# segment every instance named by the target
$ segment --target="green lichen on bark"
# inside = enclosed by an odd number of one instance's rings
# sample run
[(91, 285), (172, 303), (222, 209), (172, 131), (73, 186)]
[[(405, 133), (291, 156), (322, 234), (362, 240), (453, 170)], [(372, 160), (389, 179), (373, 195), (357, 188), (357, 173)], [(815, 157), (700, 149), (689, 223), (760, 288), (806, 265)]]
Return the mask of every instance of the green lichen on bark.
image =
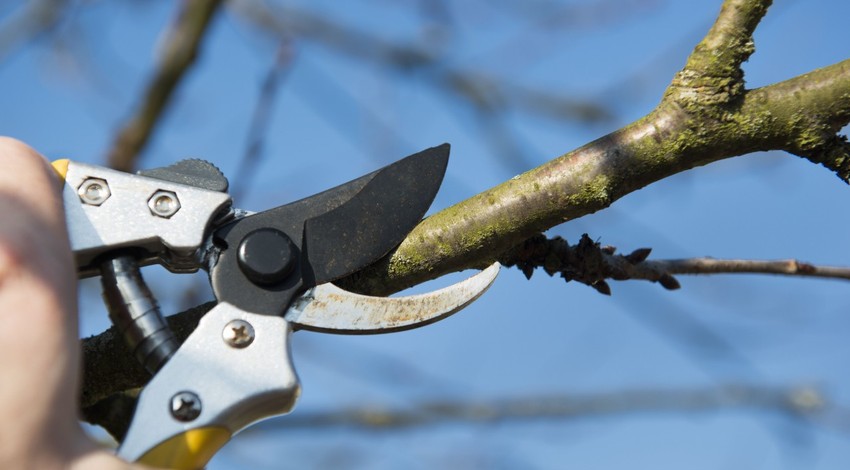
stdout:
[(779, 84), (755, 90), (745, 90), (740, 66), (754, 50), (751, 34), (771, 3), (767, 1), (728, 0), (717, 21), (668, 88), (659, 106), (646, 116), (625, 127), (476, 196), (440, 212), (422, 222), (396, 251), (365, 271), (341, 282), (344, 287), (372, 294), (388, 294), (453, 271), (485, 265), (521, 241), (550, 227), (605, 208), (622, 196), (668, 176), (712, 162), (757, 151), (786, 150), (798, 154), (805, 151), (813, 161), (833, 160), (825, 166), (835, 169), (844, 180), (850, 164), (846, 142), (834, 140), (839, 124), (850, 122), (850, 71), (846, 61)]
[(767, 11), (772, 2), (768, 0), (728, 0), (723, 3), (717, 19), (711, 29), (690, 55), (683, 70), (676, 74), (666, 96), (677, 101), (687, 109), (689, 105), (706, 106), (732, 102), (744, 93), (744, 75), (741, 65), (756, 51), (752, 36), (756, 27)]

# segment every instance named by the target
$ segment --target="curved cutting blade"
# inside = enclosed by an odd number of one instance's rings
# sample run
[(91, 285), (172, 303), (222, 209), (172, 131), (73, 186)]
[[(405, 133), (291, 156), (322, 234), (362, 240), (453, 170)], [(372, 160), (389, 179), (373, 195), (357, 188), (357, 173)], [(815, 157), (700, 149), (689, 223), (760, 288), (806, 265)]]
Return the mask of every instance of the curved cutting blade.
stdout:
[(306, 220), (304, 227), (304, 247), (316, 284), (332, 281), (350, 274), (372, 263), (403, 241), (406, 236), (421, 220), (434, 198), (441, 184), (447, 165), (450, 145), (444, 144), (426, 150), (394, 163), (381, 170), (351, 199), (331, 210)]
[(342, 334), (374, 334), (394, 332), (420, 327), (443, 319), (461, 310), (478, 298), (491, 286), (499, 271), (499, 263), (495, 263), (483, 271), (461, 282), (429, 293), (402, 297), (374, 297), (351, 293), (329, 283), (319, 285), (295, 300), (284, 316), (295, 328), (327, 333)]

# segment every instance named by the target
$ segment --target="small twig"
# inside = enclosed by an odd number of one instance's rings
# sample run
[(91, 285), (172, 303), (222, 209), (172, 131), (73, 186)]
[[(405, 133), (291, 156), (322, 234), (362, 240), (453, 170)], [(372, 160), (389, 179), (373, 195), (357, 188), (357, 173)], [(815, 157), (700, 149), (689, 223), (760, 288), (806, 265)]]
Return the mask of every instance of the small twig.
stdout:
[[(701, 258), (679, 259), (647, 261), (636, 266), (636, 273), (643, 271), (662, 271), (671, 274), (721, 274), (740, 273), (771, 274), (828, 278), (850, 280), (850, 268), (833, 266), (818, 266), (793, 259), (779, 260), (716, 259), (709, 257)], [(634, 277), (632, 278), (649, 279), (648, 277)]]
[(438, 44), (406, 44), (386, 40), (377, 35), (300, 9), (251, 0), (230, 2), (231, 8), (238, 14), (260, 28), (276, 36), (291, 35), (308, 39), (331, 48), (335, 51), (361, 60), (404, 73), (427, 70), (418, 77), (438, 89), (450, 92), (479, 110), (484, 103), (496, 112), (495, 105), (510, 106), (514, 108), (541, 115), (590, 123), (610, 121), (613, 117), (613, 112), (597, 102), (523, 87), (499, 77), (486, 76), (460, 68), (449, 67), (440, 51), (451, 49)]
[(291, 45), (288, 38), (282, 38), (275, 60), (262, 83), (257, 103), (252, 116), (247, 139), (247, 146), (234, 177), (231, 182), (231, 194), (233, 199), (237, 201), (242, 198), (250, 185), (250, 181), (262, 156), (265, 138), (271, 118), (271, 114), (280, 84), (291, 64), (293, 56)]
[(182, 2), (183, 6), (174, 22), (166, 33), (158, 66), (149, 82), (139, 105), (123, 127), (117, 134), (107, 155), (107, 164), (113, 168), (124, 171), (131, 171), (135, 165), (136, 159), (149, 140), (175, 89), (196, 58), (211, 19), (221, 4), (222, 0), (189, 0)]
[(656, 390), (645, 389), (593, 394), (569, 394), (552, 396), (528, 397), (487, 402), (477, 401), (450, 401), (426, 402), (405, 410), (362, 407), (324, 412), (302, 413), (297, 412), (281, 420), (268, 421), (251, 428), (247, 432), (263, 431), (269, 429), (289, 431), (343, 426), (367, 429), (371, 431), (394, 431), (459, 422), (471, 424), (549, 419), (580, 419), (640, 412), (701, 412), (740, 409), (753, 409), (784, 414), (796, 418), (827, 415), (831, 408), (819, 390), (809, 387), (762, 387), (746, 385), (728, 385), (704, 389)]
[(69, 2), (65, 0), (37, 0), (39, 1), (22, 2), (21, 6), (0, 24), (0, 61), (11, 55), (15, 49), (28, 42), (33, 41), (54, 30), (65, 17), (70, 8)]
[(672, 275), (679, 274), (730, 274), (737, 273), (770, 274), (850, 280), (850, 267), (819, 266), (794, 260), (759, 260), (717, 259), (709, 257), (662, 260), (646, 260), (652, 249), (640, 248), (627, 255), (615, 255), (615, 247), (599, 245), (584, 234), (578, 244), (570, 246), (562, 237), (548, 238), (541, 234), (531, 238), (505, 253), (499, 261), (507, 267), (516, 266), (530, 279), (536, 267), (542, 268), (549, 275), (560, 274), (567, 282), (574, 280), (590, 285), (603, 294), (610, 295), (611, 291), (606, 279), (623, 280), (637, 279), (658, 282), (668, 290), (678, 289), (681, 285)]
[[(83, 351), (83, 371), (80, 403), (82, 408), (89, 407), (109, 396), (116, 393), (144, 386), (151, 377), (128, 351), (122, 336), (114, 326), (97, 335), (80, 340)], [(171, 316), (167, 318), (170, 327), (181, 344), (196, 327), (202, 316), (214, 306), (216, 302), (210, 302), (186, 311), (178, 316)]]

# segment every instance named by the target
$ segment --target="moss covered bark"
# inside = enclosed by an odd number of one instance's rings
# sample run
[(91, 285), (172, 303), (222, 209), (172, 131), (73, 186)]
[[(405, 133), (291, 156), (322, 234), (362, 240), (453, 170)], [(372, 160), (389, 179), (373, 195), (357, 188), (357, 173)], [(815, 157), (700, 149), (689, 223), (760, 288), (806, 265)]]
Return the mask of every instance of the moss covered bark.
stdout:
[(622, 196), (669, 176), (708, 163), (757, 151), (782, 150), (805, 156), (834, 170), (846, 182), (850, 177), (845, 142), (836, 134), (850, 119), (850, 59), (781, 83), (743, 93), (736, 99), (706, 104), (699, 95), (670, 92), (656, 109), (638, 121), (436, 214), (422, 222), (395, 251), (375, 265), (342, 282), (343, 287), (373, 294), (388, 294), (453, 271), (486, 265), (497, 259), (500, 254), (528, 237), (561, 223), (603, 209)]

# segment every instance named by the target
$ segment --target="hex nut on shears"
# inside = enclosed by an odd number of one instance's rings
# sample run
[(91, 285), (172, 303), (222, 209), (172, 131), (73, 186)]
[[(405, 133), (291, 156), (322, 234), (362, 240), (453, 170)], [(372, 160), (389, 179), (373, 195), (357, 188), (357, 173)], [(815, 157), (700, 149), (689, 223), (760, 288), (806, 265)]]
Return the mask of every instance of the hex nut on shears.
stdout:
[(158, 190), (148, 199), (148, 205), (153, 215), (164, 218), (169, 218), (178, 212), (181, 206), (176, 194), (172, 191)]
[(106, 180), (99, 178), (86, 178), (78, 188), (77, 192), (82, 202), (89, 205), (99, 206), (112, 195)]

